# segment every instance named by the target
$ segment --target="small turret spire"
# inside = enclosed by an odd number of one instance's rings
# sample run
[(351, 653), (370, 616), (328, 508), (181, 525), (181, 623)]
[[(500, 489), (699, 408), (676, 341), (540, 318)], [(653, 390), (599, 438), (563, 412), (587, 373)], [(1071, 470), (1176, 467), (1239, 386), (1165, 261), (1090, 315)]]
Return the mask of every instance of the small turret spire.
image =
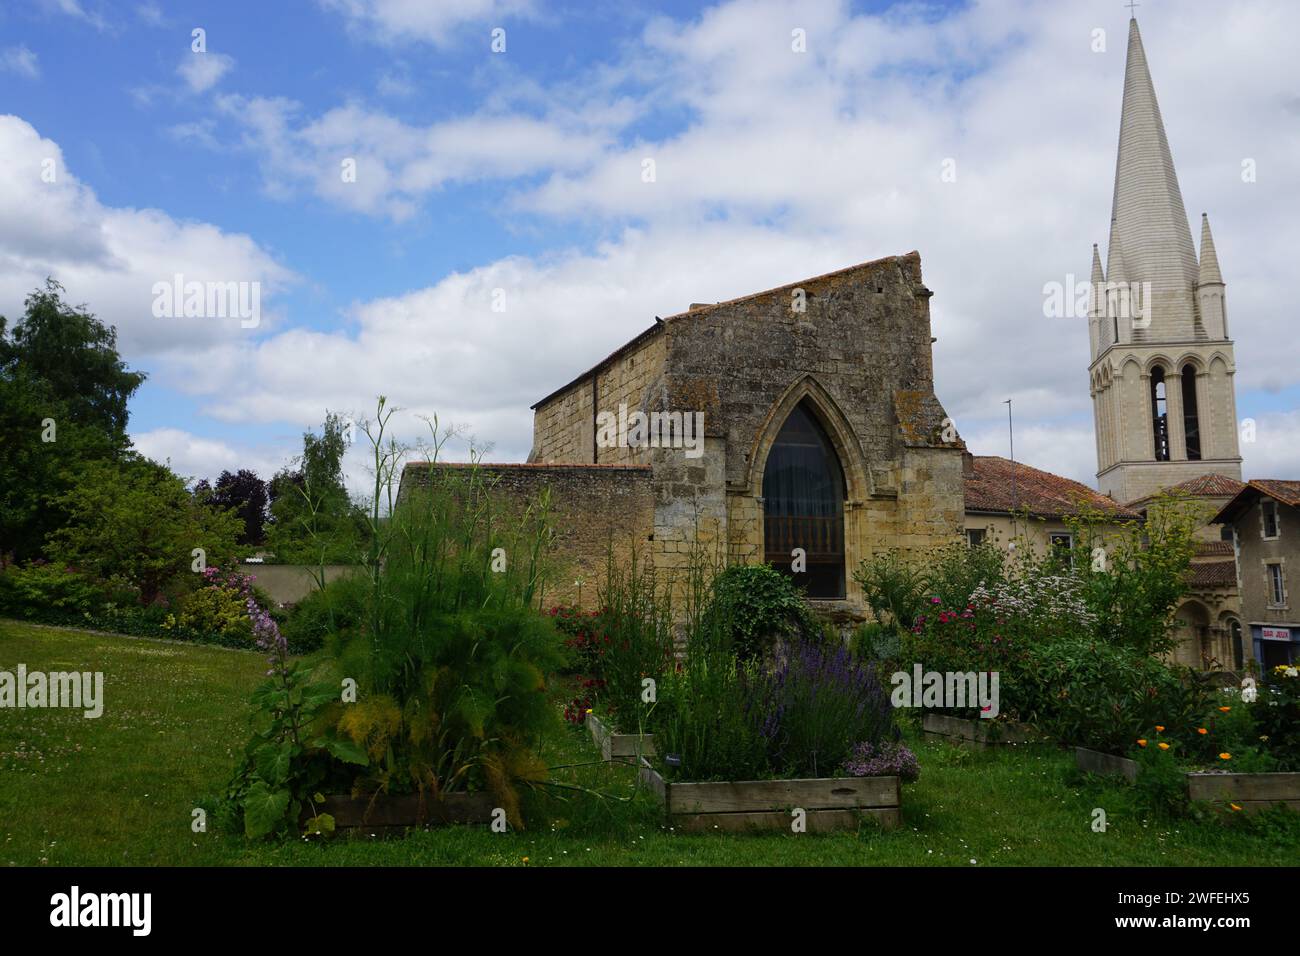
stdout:
[(1209, 284), (1224, 284), (1221, 272), (1207, 214), (1202, 213), (1202, 222), (1198, 285), (1203, 286)]

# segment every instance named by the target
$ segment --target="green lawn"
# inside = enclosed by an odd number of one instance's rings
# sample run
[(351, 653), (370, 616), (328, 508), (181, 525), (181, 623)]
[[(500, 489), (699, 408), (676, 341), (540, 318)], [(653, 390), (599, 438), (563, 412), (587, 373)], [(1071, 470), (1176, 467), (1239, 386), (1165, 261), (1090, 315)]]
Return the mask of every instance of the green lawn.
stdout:
[[(1293, 864), (1300, 853), (1300, 826), (1252, 830), (1205, 822), (1148, 820), (1137, 810), (1131, 790), (1076, 778), (1069, 753), (1046, 746), (977, 754), (938, 744), (916, 743), (922, 769), (920, 782), (904, 787), (904, 828), (885, 834), (866, 825), (859, 834), (685, 835), (667, 830), (646, 795), (634, 795), (630, 768), (588, 766), (555, 770), (556, 781), (586, 785), (611, 796), (605, 800), (569, 790), (565, 801), (552, 803), (553, 823), (527, 832), (496, 834), (485, 828), (456, 827), (415, 833), (402, 840), (341, 839), (328, 844), (251, 845), (238, 836), (191, 832), (191, 813), (202, 796), (219, 792), (247, 735), (247, 694), (262, 678), (266, 662), (256, 653), (0, 621), (0, 669), (104, 671), (106, 709), (99, 720), (66, 710), (0, 710), (0, 865), (693, 865), (1180, 865), (1203, 866)], [(592, 761), (595, 755), (585, 730), (573, 729), (546, 750), (552, 767)], [(1104, 835), (1090, 828), (1093, 808), (1105, 808), (1110, 826)]]

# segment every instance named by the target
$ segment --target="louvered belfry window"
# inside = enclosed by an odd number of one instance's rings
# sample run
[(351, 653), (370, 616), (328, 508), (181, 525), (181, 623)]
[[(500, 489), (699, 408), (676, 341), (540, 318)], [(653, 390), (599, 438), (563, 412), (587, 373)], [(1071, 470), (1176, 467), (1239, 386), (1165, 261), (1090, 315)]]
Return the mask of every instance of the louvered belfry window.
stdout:
[[(831, 441), (806, 400), (794, 408), (781, 429), (766, 461), (763, 483), (765, 530), (765, 560), (806, 588), (810, 597), (835, 599), (845, 597), (844, 515), (845, 483), (840, 462)], [(795, 548), (802, 548), (806, 554), (806, 570), (798, 573), (793, 569)]]

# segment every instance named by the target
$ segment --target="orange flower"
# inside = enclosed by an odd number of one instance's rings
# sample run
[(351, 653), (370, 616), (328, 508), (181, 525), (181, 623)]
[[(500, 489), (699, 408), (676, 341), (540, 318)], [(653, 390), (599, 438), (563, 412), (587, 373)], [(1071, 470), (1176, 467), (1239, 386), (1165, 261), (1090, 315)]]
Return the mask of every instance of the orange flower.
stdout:
[(1144, 747), (1148, 744), (1146, 739), (1138, 739), (1137, 742), (1139, 746)]
[(1226, 713), (1231, 710), (1231, 706), (1222, 706), (1219, 708), (1220, 712)]
[(1229, 803), (1231, 809), (1235, 811), (1241, 811), (1242, 807), (1234, 803)]
[(1163, 725), (1156, 725), (1155, 729), (1159, 732), (1163, 732), (1165, 728)]
[(1207, 729), (1203, 727), (1197, 729), (1198, 734), (1205, 735), (1208, 733)]
[(1218, 755), (1221, 760), (1231, 760), (1231, 753), (1223, 752)]
[(1170, 745), (1164, 742), (1159, 742), (1158, 747), (1162, 750), (1168, 750)]

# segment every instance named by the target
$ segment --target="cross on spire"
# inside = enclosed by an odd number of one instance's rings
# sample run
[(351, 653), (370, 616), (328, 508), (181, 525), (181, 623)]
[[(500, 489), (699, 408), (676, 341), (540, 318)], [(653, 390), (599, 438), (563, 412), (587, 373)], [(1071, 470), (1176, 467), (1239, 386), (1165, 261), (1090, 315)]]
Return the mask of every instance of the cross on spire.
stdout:
[(1130, 0), (1125, 6), (1130, 9), (1131, 17), (1135, 17), (1135, 14), (1133, 13), (1134, 9), (1140, 5), (1136, 0)]

